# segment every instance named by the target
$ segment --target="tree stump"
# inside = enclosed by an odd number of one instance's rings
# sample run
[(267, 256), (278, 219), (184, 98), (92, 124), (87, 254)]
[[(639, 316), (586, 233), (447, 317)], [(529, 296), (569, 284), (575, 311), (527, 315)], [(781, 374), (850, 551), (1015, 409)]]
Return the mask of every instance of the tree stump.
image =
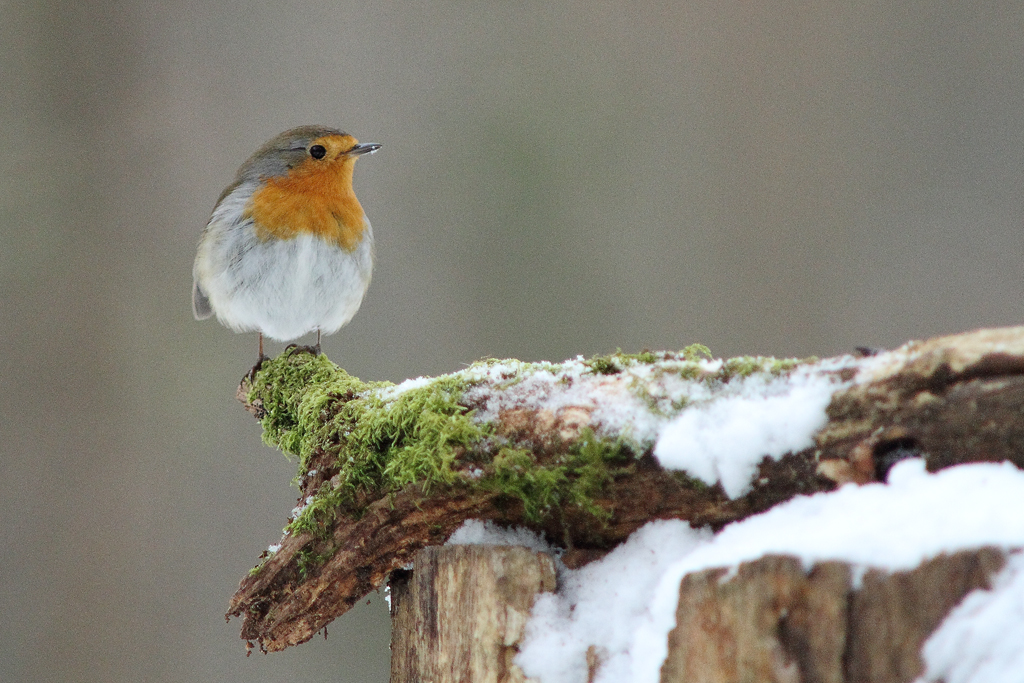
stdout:
[(413, 571), (396, 571), (391, 578), (392, 650), (391, 683), (463, 682), (486, 683), (520, 683), (526, 679), (513, 662), (537, 593), (555, 590), (555, 567), (547, 555), (519, 547), (454, 545), (424, 548), (414, 555)]
[(870, 569), (859, 588), (852, 587), (850, 567), (841, 562), (824, 562), (805, 572), (796, 558), (775, 556), (741, 564), (735, 577), (722, 581), (727, 569), (708, 570), (686, 576), (681, 583), (676, 628), (670, 633), (668, 655), (661, 671), (661, 683), (725, 683), (729, 681), (755, 681), (761, 683), (910, 683), (923, 673), (920, 647), (954, 606), (972, 589), (989, 587), (992, 576), (1002, 568), (1007, 557), (1002, 550), (988, 548), (936, 557), (911, 571), (888, 573)]

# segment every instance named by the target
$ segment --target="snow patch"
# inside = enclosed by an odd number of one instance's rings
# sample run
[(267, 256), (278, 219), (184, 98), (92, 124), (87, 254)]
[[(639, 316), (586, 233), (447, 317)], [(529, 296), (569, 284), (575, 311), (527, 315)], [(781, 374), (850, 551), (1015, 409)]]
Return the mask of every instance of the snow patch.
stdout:
[(644, 448), (654, 444), (660, 430), (686, 401), (710, 399), (711, 392), (706, 382), (683, 377), (679, 371), (684, 366), (692, 370), (695, 366), (710, 374), (720, 369), (722, 361), (662, 361), (655, 365), (630, 361), (625, 362), (622, 369), (612, 374), (594, 373), (581, 356), (560, 364), (541, 363), (535, 364), (511, 361), (471, 367), (461, 373), (468, 381), (482, 383), (468, 389), (463, 396), (470, 403), (479, 407), (474, 418), (482, 423), (496, 420), (503, 411), (520, 408), (547, 412), (556, 416), (565, 408), (583, 409), (589, 416), (589, 425), (598, 434), (624, 439)]
[(517, 662), (526, 675), (546, 682), (587, 683), (587, 649), (594, 644), (601, 662), (595, 682), (628, 681), (630, 676), (630, 650), (637, 625), (645, 614), (659, 580), (668, 567), (711, 536), (709, 532), (693, 530), (682, 520), (654, 521), (640, 529), (607, 556), (578, 570), (562, 570), (559, 577), (559, 592), (542, 594), (536, 600)]
[(974, 590), (951, 612), (923, 646), (922, 653), (926, 671), (918, 683), (943, 681), (947, 683), (1018, 683), (1024, 676), (1024, 589), (1024, 552), (1012, 555), (1006, 567), (995, 577), (991, 590)]
[(379, 392), (379, 397), (383, 400), (388, 401), (396, 399), (398, 396), (409, 391), (425, 387), (437, 379), (436, 377), (431, 377), (421, 376), (414, 378), (408, 379), (396, 385), (383, 388)]
[[(896, 464), (887, 484), (847, 485), (834, 492), (798, 497), (766, 512), (727, 526), (716, 535), (691, 529), (682, 521), (659, 521), (648, 524), (602, 560), (575, 571), (563, 571), (559, 576), (560, 594), (538, 597), (517, 662), (524, 672), (544, 683), (583, 683), (587, 681), (587, 651), (592, 645), (602, 660), (596, 682), (656, 683), (667, 651), (667, 634), (674, 627), (679, 585), (684, 574), (711, 568), (732, 567), (771, 554), (795, 555), (808, 568), (818, 561), (837, 560), (852, 564), (856, 573), (873, 567), (889, 571), (908, 570), (937, 555), (990, 546), (1012, 549), (1024, 547), (1024, 473), (1008, 463), (960, 465), (930, 475), (918, 458)], [(1000, 662), (1013, 655), (1024, 637), (1024, 560), (1015, 560), (994, 589), (964, 601), (961, 625), (951, 616), (945, 626), (952, 633), (965, 633), (978, 620), (1000, 620), (998, 625), (974, 631), (978, 644)], [(990, 662), (984, 655), (942, 657), (933, 653), (928, 672), (953, 683), (1012, 680), (988, 677)], [(932, 650), (946, 652), (940, 639)]]
[(766, 381), (763, 377), (753, 376), (743, 381), (738, 392), (687, 409), (662, 429), (653, 453), (664, 468), (684, 471), (710, 485), (720, 483), (730, 499), (741, 496), (749, 490), (758, 465), (765, 456), (777, 460), (787, 453), (796, 452), (813, 446), (813, 435), (827, 423), (826, 408), (839, 385), (827, 375), (800, 370), (789, 376)]
[(910, 459), (894, 465), (887, 484), (847, 485), (834, 492), (797, 497), (766, 512), (725, 527), (711, 542), (704, 544), (668, 570), (659, 584), (648, 621), (637, 631), (633, 654), (635, 683), (655, 683), (667, 652), (667, 635), (674, 626), (680, 580), (688, 573), (718, 567), (732, 567), (773, 553), (797, 556), (807, 569), (818, 561), (835, 560), (851, 563), (861, 576), (867, 567), (893, 571), (908, 570), (937, 555), (990, 545), (1010, 548), (1024, 545), (1024, 473), (1008, 463), (963, 465), (928, 474), (921, 459)]
[(449, 538), (445, 545), (487, 545), (520, 546), (541, 552), (552, 552), (551, 546), (538, 534), (528, 529), (516, 527), (508, 528), (499, 526), (490, 521), (472, 519), (464, 522)]

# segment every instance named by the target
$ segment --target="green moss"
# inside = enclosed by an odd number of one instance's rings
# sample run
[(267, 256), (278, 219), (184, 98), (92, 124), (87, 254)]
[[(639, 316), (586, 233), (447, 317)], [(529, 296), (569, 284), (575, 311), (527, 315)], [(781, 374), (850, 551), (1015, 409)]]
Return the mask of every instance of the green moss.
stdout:
[(711, 489), (712, 487), (702, 480), (688, 474), (683, 470), (670, 470), (669, 473), (679, 484), (686, 488), (697, 491), (703, 492)]
[(680, 352), (682, 357), (686, 360), (690, 361), (711, 360), (713, 356), (709, 348), (699, 343), (695, 343), (686, 347)]
[(565, 468), (557, 466), (538, 466), (531, 452), (513, 448), (501, 448), (492, 461), (493, 474), (480, 482), (482, 487), (502, 492), (520, 500), (524, 503), (527, 518), (536, 520), (544, 513), (561, 501), (560, 491), (567, 483)]
[(609, 375), (618, 373), (635, 364), (654, 364), (665, 358), (665, 354), (659, 354), (646, 350), (636, 354), (626, 354), (619, 349), (613, 354), (595, 356), (582, 362), (595, 374)]
[(635, 360), (639, 363), (644, 364), (653, 364), (657, 362), (659, 358), (655, 353), (645, 350), (635, 356)]
[(261, 419), (264, 442), (289, 454), (303, 458), (315, 449), (316, 430), (309, 418), (332, 394), (341, 396), (364, 391), (368, 386), (332, 363), (326, 357), (288, 351), (274, 359), (266, 361), (256, 376), (248, 398), (251, 403), (259, 399), (263, 412)]
[(745, 378), (757, 373), (763, 372), (777, 377), (790, 371), (801, 364), (816, 361), (816, 358), (804, 359), (779, 359), (768, 357), (743, 356), (727, 359), (723, 362), (721, 370), (717, 373), (717, 378), (727, 382), (734, 378)]
[(333, 555), (333, 551), (319, 553), (308, 547), (297, 552), (295, 556), (296, 565), (298, 569), (301, 581), (305, 581), (308, 575), (328, 561)]
[(334, 365), (324, 356), (313, 356), (307, 353), (287, 353), (266, 363), (256, 375), (249, 402), (260, 401), (265, 412), (261, 419), (265, 442), (299, 458), (299, 476), (307, 472), (315, 458), (337, 466), (337, 473), (330, 483), (325, 482), (289, 526), (288, 531), (321, 533), (330, 527), (339, 508), (354, 506), (360, 494), (378, 495), (417, 482), (426, 490), (436, 484), (451, 484), (456, 477), (452, 467), (458, 452), (475, 447), (486, 434), (484, 427), (472, 421), (470, 412), (458, 402), (468, 382), (455, 376), (440, 377), (421, 387), (402, 392), (388, 392), (389, 383), (364, 383)]
[[(368, 383), (353, 377), (323, 356), (291, 351), (266, 362), (256, 376), (248, 400), (260, 409), (265, 442), (298, 459), (297, 482), (316, 487), (303, 490), (304, 506), (286, 530), (291, 533), (311, 533), (314, 539), (298, 563), (304, 573), (330, 555), (328, 535), (339, 515), (357, 518), (369, 503), (414, 484), (427, 493), (433, 488), (457, 485), (497, 492), (522, 502), (528, 520), (541, 521), (557, 509), (571, 508), (604, 520), (608, 514), (596, 503), (618, 469), (629, 466), (651, 445), (629, 441), (628, 434), (609, 440), (588, 429), (571, 442), (538, 453), (495, 435), (491, 425), (480, 423), (462, 402), (465, 391), (483, 378), (497, 390), (514, 386), (536, 371), (547, 371), (569, 382), (579, 367), (486, 359), (462, 372), (431, 379), (401, 391), (386, 382)], [(582, 361), (596, 375), (612, 375), (650, 365), (635, 377), (632, 390), (655, 413), (669, 418), (685, 408), (687, 396), (650, 396), (643, 378), (668, 373), (701, 382), (726, 382), (758, 373), (785, 374), (803, 361), (755, 357), (734, 358), (709, 366), (710, 350), (696, 343), (678, 352), (643, 352), (635, 355), (619, 352)], [(311, 468), (319, 470), (315, 478), (308, 474)]]
[(691, 344), (678, 353), (666, 352), (653, 352), (646, 350), (636, 354), (623, 353), (620, 348), (613, 354), (599, 355), (583, 361), (593, 374), (610, 375), (619, 373), (634, 365), (653, 365), (665, 361), (683, 361), (677, 371), (685, 378), (697, 378), (706, 373), (700, 362), (713, 359), (709, 348), (701, 344)]
[(622, 368), (617, 361), (616, 355), (608, 355), (604, 356), (596, 356), (584, 362), (594, 374), (608, 375), (617, 373), (622, 371)]
[(554, 509), (570, 506), (603, 520), (608, 517), (607, 511), (597, 505), (595, 500), (610, 482), (615, 470), (629, 464), (633, 458), (630, 449), (622, 442), (605, 440), (598, 437), (590, 429), (586, 429), (566, 453), (555, 455), (550, 461), (538, 462), (532, 452), (508, 447), (500, 449), (492, 463), (493, 470), (479, 482), (481, 487), (508, 495), (523, 502), (526, 518), (532, 521), (540, 521)]

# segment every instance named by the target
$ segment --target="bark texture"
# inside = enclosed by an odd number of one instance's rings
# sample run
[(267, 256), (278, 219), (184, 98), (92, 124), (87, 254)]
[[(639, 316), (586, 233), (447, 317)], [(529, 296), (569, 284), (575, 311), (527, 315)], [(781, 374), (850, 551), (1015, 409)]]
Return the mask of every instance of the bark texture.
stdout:
[(909, 683), (923, 673), (920, 647), (954, 606), (971, 590), (990, 587), (990, 578), (1004, 566), (1006, 557), (1002, 550), (988, 548), (939, 556), (910, 571), (891, 573), (869, 570), (859, 588), (853, 588), (849, 566), (835, 562), (819, 563), (806, 573), (795, 557), (771, 556), (740, 565), (735, 577), (723, 581), (725, 568), (688, 574), (681, 583), (676, 628), (670, 633), (668, 655), (662, 668), (661, 683), (725, 683), (733, 680), (766, 683)]
[[(490, 437), (477, 448), (456, 449), (452, 467), (462, 474), (453, 480), (426, 486), (418, 481), (398, 489), (363, 492), (358, 512), (337, 515), (322, 534), (286, 534), (279, 551), (243, 581), (230, 603), (228, 615), (243, 617), (242, 637), (272, 651), (306, 641), (371, 590), (382, 586), (391, 572), (409, 564), (420, 549), (443, 543), (466, 519), (479, 518), (532, 528), (567, 550), (563, 560), (572, 568), (601, 556), (652, 519), (678, 518), (716, 529), (801, 494), (830, 490), (842, 483), (877, 481), (900, 457), (923, 456), (930, 471), (965, 462), (1006, 460), (1024, 466), (1024, 327), (977, 331), (910, 344), (866, 359), (819, 363), (820, 371), (846, 383), (832, 397), (826, 426), (815, 436), (815, 446), (774, 460), (764, 458), (750, 491), (730, 500), (719, 486), (709, 486), (660, 467), (649, 449), (612, 462), (591, 494), (590, 507), (573, 504), (566, 497), (533, 511), (520, 498), (503, 490), (478, 486), (476, 476), (489, 477), (503, 451), (487, 449), (487, 444), (510, 444), (541, 469), (579, 452), (579, 443), (595, 425), (591, 405), (563, 405), (556, 411), (523, 405), (497, 413)], [(319, 445), (307, 475), (301, 478), (301, 501), (327, 487), (340, 470), (337, 441), (344, 435), (328, 431), (336, 442)], [(243, 385), (238, 394), (257, 418), (279, 408), (270, 406), (281, 387), (259, 385)], [(792, 618), (793, 638), (830, 661), (837, 645)], [(825, 567), (800, 589), (811, 600), (839, 580)], [(614, 364), (600, 366), (598, 390), (614, 391), (620, 377)], [(354, 397), (351, 391), (320, 407), (325, 424)], [(783, 672), (792, 660), (787, 649), (756, 665)], [(463, 406), (468, 410), (483, 408), (480, 390)], [(584, 469), (558, 472), (570, 484)], [(506, 392), (507, 380), (494, 379), (492, 392)]]
[(426, 547), (416, 553), (412, 572), (398, 572), (391, 580), (391, 598), (393, 627), (391, 683), (419, 683), (423, 681), (471, 681), (475, 683), (520, 683), (526, 680), (520, 669), (513, 664), (536, 594), (555, 590), (555, 567), (548, 555), (516, 547), (478, 546)]

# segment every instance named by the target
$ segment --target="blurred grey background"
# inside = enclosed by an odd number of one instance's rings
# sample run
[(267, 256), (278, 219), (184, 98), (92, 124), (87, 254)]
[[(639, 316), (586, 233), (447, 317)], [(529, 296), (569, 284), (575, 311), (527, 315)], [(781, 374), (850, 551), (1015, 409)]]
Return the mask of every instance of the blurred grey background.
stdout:
[(255, 359), (256, 338), (192, 319), (189, 300), (195, 243), (216, 198), (241, 162), (267, 138), (293, 125), (322, 122), (384, 146), (357, 165), (356, 189), (378, 235), (378, 266), (362, 310), (348, 327), (323, 342), (326, 354), (358, 377), (392, 380), (451, 371), (484, 356), (558, 361), (578, 354), (707, 345), (717, 354), (834, 355), (861, 345), (889, 347), (914, 338), (1024, 321), (1024, 4), (1017, 2), (545, 2), (126, 2), (0, 3), (0, 344), (0, 680), (12, 681), (385, 681), (390, 624), (379, 595), (333, 623), (328, 636), (284, 653), (246, 658), (236, 622), (224, 623), (227, 599), (263, 549), (276, 540), (294, 501), (293, 464), (261, 443), (258, 426), (233, 398), (237, 382)]

